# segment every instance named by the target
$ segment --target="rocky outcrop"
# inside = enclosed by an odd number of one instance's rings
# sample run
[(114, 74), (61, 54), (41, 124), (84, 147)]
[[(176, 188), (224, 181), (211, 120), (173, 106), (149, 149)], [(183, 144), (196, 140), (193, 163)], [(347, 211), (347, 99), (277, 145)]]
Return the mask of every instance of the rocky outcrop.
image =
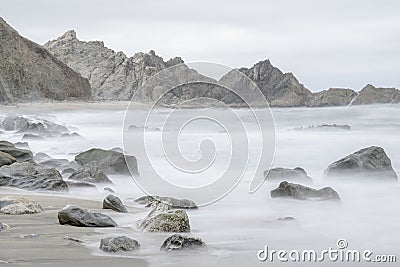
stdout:
[(346, 179), (363, 178), (371, 178), (381, 180), (393, 181), (397, 181), (398, 177), (392, 167), (390, 158), (387, 155), (383, 148), (375, 146), (371, 146), (360, 150), (349, 155), (329, 165), (324, 174), (328, 177), (345, 177)]
[(129, 174), (129, 170), (126, 161), (126, 159), (130, 161), (130, 166), (136, 166), (136, 170), (132, 170), (133, 172), (138, 173), (137, 166), (137, 159), (133, 156), (127, 156), (125, 157), (123, 153), (118, 152), (111, 150), (105, 150), (97, 148), (95, 148), (82, 152), (75, 157), (75, 161), (82, 166), (92, 161), (96, 163), (105, 173), (112, 174)]
[(308, 107), (318, 107), (339, 106), (345, 106), (349, 105), (354, 98), (358, 95), (354, 90), (350, 89), (334, 88), (329, 88), (331, 89), (320, 91), (322, 92), (313, 93), (307, 100), (305, 104)]
[(111, 195), (106, 196), (104, 200), (103, 201), (103, 209), (111, 209), (115, 211), (123, 213), (127, 213), (127, 209), (126, 208), (123, 204), (122, 202), (117, 196), (113, 195), (109, 194)]
[(104, 214), (100, 213), (96, 213), (86, 209), (75, 206), (68, 205), (58, 212), (58, 219), (60, 224), (62, 225), (66, 224), (74, 226), (83, 227), (114, 227), (118, 225), (108, 216)]
[(140, 248), (140, 244), (137, 241), (126, 236), (118, 236), (116, 237), (109, 237), (101, 239), (100, 244), (100, 249), (105, 252), (130, 251), (135, 250), (139, 248)]
[(70, 30), (55, 40), (50, 41), (44, 44), (44, 47), (57, 58), (88, 79), (93, 89), (93, 96), (97, 99), (130, 100), (136, 89), (144, 83), (149, 77), (166, 68), (183, 62), (179, 57), (171, 59), (166, 62), (153, 51), (146, 53), (137, 53), (132, 57), (128, 57), (122, 52), (116, 52), (104, 46), (104, 43), (100, 41), (92, 41), (86, 42), (78, 40), (75, 31)]
[(103, 171), (101, 167), (99, 167), (95, 161), (90, 161), (92, 162), (87, 163), (74, 172), (69, 176), (69, 180), (73, 180), (86, 182), (95, 183), (108, 183), (112, 184), (112, 182)]
[(173, 209), (196, 209), (198, 208), (195, 202), (192, 201), (187, 199), (178, 199), (171, 197), (151, 196), (144, 196), (135, 200), (137, 203), (148, 206), (155, 205), (162, 203), (168, 206)]
[(312, 178), (308, 176), (306, 172), (303, 168), (297, 167), (293, 169), (285, 168), (274, 168), (264, 172), (264, 176), (265, 176), (267, 181), (292, 181), (306, 183), (312, 183)]
[(325, 201), (330, 200), (337, 201), (341, 200), (338, 194), (335, 190), (330, 187), (325, 187), (318, 190), (298, 184), (290, 183), (283, 181), (277, 188), (271, 191), (271, 198), (291, 198), (299, 200), (312, 200)]
[(174, 234), (166, 239), (161, 246), (160, 250), (169, 251), (180, 250), (189, 249), (202, 248), (206, 247), (205, 243), (200, 238), (194, 237), (189, 237), (177, 234)]
[(27, 198), (19, 196), (5, 196), (7, 197), (0, 198), (0, 214), (19, 215), (24, 214), (28, 214), (41, 213), (43, 209), (42, 208), (38, 203), (32, 201)]
[(20, 102), (33, 101), (47, 99), (61, 100), (72, 99), (86, 99), (90, 97), (91, 93), (89, 81), (60, 61), (45, 49), (41, 46), (21, 36), (0, 17), (0, 103), (11, 102)]
[(400, 90), (393, 88), (378, 88), (372, 85), (369, 84), (363, 88), (359, 93), (352, 103), (352, 105), (357, 105), (378, 104), (395, 104), (400, 103)]

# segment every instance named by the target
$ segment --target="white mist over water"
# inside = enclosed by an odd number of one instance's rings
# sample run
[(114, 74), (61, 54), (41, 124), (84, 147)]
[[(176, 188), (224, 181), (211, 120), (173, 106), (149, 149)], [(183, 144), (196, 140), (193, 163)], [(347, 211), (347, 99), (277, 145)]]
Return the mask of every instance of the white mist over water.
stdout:
[[(271, 263), (258, 261), (256, 253), (267, 245), (272, 249), (309, 249), (322, 250), (331, 247), (336, 248), (336, 241), (340, 238), (345, 238), (349, 244), (349, 249), (371, 250), (376, 254), (395, 254), (399, 259), (400, 235), (400, 184), (337, 181), (323, 178), (323, 171), (332, 162), (364, 147), (374, 145), (383, 147), (392, 161), (393, 168), (400, 174), (400, 105), (370, 106), (325, 108), (291, 108), (273, 109), (276, 127), (276, 152), (273, 167), (303, 167), (314, 180), (312, 187), (317, 188), (331, 186), (341, 195), (342, 203), (318, 202), (309, 202), (271, 198), (269, 193), (278, 184), (265, 183), (255, 194), (248, 194), (249, 178), (245, 179), (226, 197), (215, 204), (188, 211), (192, 231), (191, 235), (201, 237), (207, 244), (208, 250), (173, 253), (166, 254), (159, 251), (162, 242), (170, 234), (150, 233), (143, 233), (136, 229), (136, 221), (144, 217), (150, 210), (134, 203), (132, 199), (144, 195), (137, 187), (132, 179), (126, 176), (110, 176), (116, 185), (116, 192), (127, 205), (137, 208), (138, 213), (122, 214), (111, 214), (119, 224), (119, 228), (100, 230), (104, 235), (121, 233), (132, 237), (141, 243), (141, 250), (136, 252), (117, 254), (137, 258), (144, 258), (153, 266), (245, 266), (264, 266)], [(109, 149), (115, 147), (122, 147), (122, 126), (126, 107), (121, 103), (108, 106), (94, 105), (80, 105), (70, 108), (52, 106), (49, 112), (39, 105), (14, 109), (2, 107), (1, 113), (42, 114), (53, 121), (77, 127), (84, 139), (53, 139), (28, 141), (34, 153), (44, 152), (54, 157), (73, 159), (76, 153), (94, 147)], [(294, 127), (334, 123), (351, 125), (351, 131), (291, 131)], [(99, 236), (89, 240), (95, 254), (111, 256), (98, 250)], [(75, 196), (101, 200), (106, 193), (100, 192)], [(2, 133), (2, 138), (13, 142), (20, 141), (20, 136)], [(292, 215), (296, 220), (292, 222), (283, 222), (276, 219)], [(198, 151), (196, 146), (188, 157), (196, 158)], [(201, 136), (210, 130), (201, 125)], [(395, 266), (396, 264), (370, 264), (372, 266)], [(192, 147), (183, 141), (182, 148), (188, 150)], [(299, 263), (287, 263), (284, 265), (295, 266)], [(329, 264), (316, 263), (315, 267)]]

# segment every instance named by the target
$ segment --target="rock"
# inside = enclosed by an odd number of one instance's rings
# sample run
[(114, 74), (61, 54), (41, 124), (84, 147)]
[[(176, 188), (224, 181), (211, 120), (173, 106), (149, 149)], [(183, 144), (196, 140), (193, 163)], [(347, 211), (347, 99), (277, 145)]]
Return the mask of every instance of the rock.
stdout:
[(28, 150), (32, 150), (31, 149), (28, 144), (28, 142), (17, 142), (14, 144), (16, 148)]
[(65, 181), (69, 188), (73, 188), (90, 189), (97, 189), (97, 186), (94, 184), (87, 182), (83, 182), (67, 180), (68, 181)]
[(196, 204), (192, 201), (187, 199), (178, 199), (171, 197), (150, 196), (144, 196), (135, 200), (137, 203), (148, 206), (152, 205), (154, 203), (158, 204), (159, 203), (163, 203), (167, 205), (171, 208), (178, 209), (196, 209), (198, 208)]
[(114, 227), (118, 225), (108, 216), (104, 214), (100, 213), (96, 213), (86, 209), (75, 206), (68, 205), (58, 212), (58, 219), (60, 224), (62, 225), (66, 224), (74, 226), (83, 227)]
[[(102, 168), (105, 173), (110, 174), (129, 174), (129, 172), (125, 158), (123, 153), (118, 152), (111, 150), (105, 150), (97, 148), (94, 148), (87, 151), (83, 152), (79, 154), (75, 157), (76, 162), (80, 165), (84, 165), (92, 161), (96, 162), (97, 165)], [(127, 156), (128, 160), (132, 161), (132, 164), (130, 166), (136, 165), (136, 170), (131, 170), (138, 173), (137, 166), (137, 162), (135, 156)]]
[(189, 237), (177, 234), (174, 234), (166, 239), (161, 246), (161, 250), (169, 251), (178, 250), (189, 249), (202, 248), (206, 247), (205, 243), (199, 238), (195, 237)]
[(349, 131), (351, 130), (351, 126), (347, 125), (329, 124), (322, 124), (320, 125), (314, 125), (303, 127), (297, 127), (292, 129), (292, 130), (299, 131), (329, 131), (333, 130), (338, 131), (336, 130), (343, 131)]
[(390, 158), (387, 155), (383, 148), (375, 146), (364, 148), (345, 157), (329, 165), (325, 172), (325, 176), (330, 177), (346, 177), (347, 179), (358, 178), (375, 178), (380, 180), (393, 181), (397, 181), (398, 179), (397, 175), (392, 167)]
[(40, 162), (40, 164), (45, 166), (59, 169), (65, 166), (69, 165), (70, 162), (66, 159), (51, 159), (47, 160)]
[(51, 160), (52, 158), (52, 157), (45, 153), (41, 152), (40, 152), (36, 154), (35, 154), (33, 158), (34, 161), (38, 163), (45, 162), (43, 161)]
[(67, 236), (66, 235), (63, 239), (79, 243), (83, 243), (85, 242), (77, 238)]
[(82, 77), (63, 63), (58, 60), (43, 47), (21, 36), (1, 18), (0, 19), (0, 87), (0, 103), (36, 101), (47, 99), (61, 100), (72, 99), (86, 99), (90, 97), (91, 93), (91, 89), (88, 80)]
[(295, 218), (291, 217), (285, 217), (281, 218), (278, 218), (278, 221), (285, 221), (283, 222), (295, 221)]
[(284, 181), (282, 180), (290, 181), (303, 182), (308, 183), (312, 183), (312, 179), (309, 177), (304, 169), (299, 167), (297, 167), (293, 169), (285, 168), (274, 168), (268, 171), (264, 171), (264, 176), (266, 176), (267, 181)]
[(369, 84), (363, 88), (359, 93), (352, 103), (352, 105), (357, 105), (378, 104), (391, 104), (400, 103), (400, 90), (393, 88), (377, 88), (374, 86)]
[(127, 213), (127, 209), (126, 208), (123, 204), (121, 200), (116, 196), (109, 194), (111, 195), (106, 196), (106, 197), (103, 201), (103, 209), (111, 209), (118, 212)]
[(6, 153), (0, 151), (0, 167), (5, 165), (9, 165), (16, 162), (16, 159), (12, 156)]
[(69, 178), (69, 180), (73, 180), (80, 181), (95, 183), (108, 183), (112, 184), (111, 180), (110, 180), (100, 167), (99, 167), (95, 161), (91, 161), (78, 169), (74, 172), (73, 172)]
[(62, 171), (61, 173), (62, 175), (67, 174), (71, 174), (77, 171), (73, 168), (67, 168), (63, 170)]
[(310, 96), (305, 103), (307, 107), (318, 107), (339, 106), (345, 106), (349, 105), (354, 98), (358, 95), (354, 90), (350, 89), (334, 88), (330, 88), (330, 89), (315, 93)]
[(137, 241), (126, 236), (119, 236), (115, 237), (109, 237), (101, 239), (100, 244), (100, 249), (103, 251), (107, 252), (128, 251), (136, 250), (136, 249), (140, 248), (140, 245)]
[(25, 133), (22, 137), (22, 140), (41, 140), (45, 139), (43, 137), (36, 134)]
[(140, 222), (139, 227), (142, 228), (146, 232), (190, 232), (190, 226), (189, 219), (185, 211), (180, 209), (176, 210), (169, 210), (169, 207), (163, 203), (159, 204)]
[(299, 184), (289, 183), (283, 180), (277, 188), (271, 191), (271, 198), (291, 198), (301, 200), (312, 200), (325, 201), (329, 200), (338, 201), (340, 200), (338, 193), (330, 187), (326, 187), (318, 190), (308, 187)]
[(104, 187), (103, 190), (106, 191), (113, 193), (115, 193), (115, 190), (111, 189), (113, 188), (108, 187)]
[(18, 161), (23, 161), (31, 159), (33, 158), (31, 151), (23, 149), (16, 148), (12, 143), (5, 141), (0, 141), (0, 152), (6, 153), (10, 155)]
[(55, 40), (47, 42), (44, 47), (60, 60), (72, 68), (83, 76), (89, 79), (93, 92), (93, 96), (97, 99), (120, 100), (131, 100), (134, 92), (140, 86), (150, 77), (173, 64), (179, 64), (184, 62), (180, 59), (176, 58), (165, 63), (162, 58), (158, 56), (152, 50), (148, 53), (137, 53), (132, 57), (128, 57), (122, 52), (116, 52), (104, 46), (104, 42), (96, 41), (83, 42), (77, 39), (75, 31), (72, 30), (67, 32)]
[[(11, 227), (6, 224), (0, 222), (0, 232), (6, 231), (11, 229)], [(1, 260), (0, 262), (1, 264)]]
[(0, 199), (0, 214), (19, 215), (24, 214), (28, 214), (41, 213), (43, 209), (42, 208), (38, 203), (32, 201), (27, 198), (19, 196), (6, 196), (1, 198)]
[(36, 238), (40, 236), (39, 234), (32, 233), (30, 234), (23, 234), (19, 235), (19, 238), (23, 239), (27, 239)]
[(7, 186), (16, 187), (21, 189), (32, 190), (62, 191), (68, 191), (68, 185), (63, 181), (61, 176), (59, 172), (54, 168), (50, 168), (30, 162), (17, 162), (10, 165), (0, 167), (0, 186)]

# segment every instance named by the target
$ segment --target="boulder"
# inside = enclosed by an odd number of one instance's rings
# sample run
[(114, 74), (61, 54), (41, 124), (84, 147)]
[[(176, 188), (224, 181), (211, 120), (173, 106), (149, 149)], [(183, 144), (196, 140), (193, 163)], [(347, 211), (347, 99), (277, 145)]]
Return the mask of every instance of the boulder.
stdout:
[(5, 186), (16, 187), (21, 189), (32, 190), (61, 191), (68, 191), (68, 186), (62, 178), (60, 174), (56, 169), (52, 168), (48, 168), (44, 166), (36, 164), (32, 162), (17, 162), (10, 165), (0, 167), (0, 186)]
[(111, 189), (113, 188), (108, 187), (104, 187), (103, 190), (106, 191), (110, 192), (111, 193), (115, 193), (115, 190)]
[[(111, 150), (105, 150), (97, 148), (94, 148), (87, 151), (83, 152), (79, 154), (75, 157), (76, 162), (80, 165), (84, 165), (92, 161), (96, 162), (96, 164), (102, 168), (105, 173), (110, 174), (129, 174), (129, 172), (125, 158), (123, 153)], [(135, 156), (126, 156), (130, 163), (130, 166), (136, 166), (136, 167), (133, 171), (136, 175), (138, 172), (137, 167), (137, 162)]]
[(16, 159), (12, 156), (11, 155), (0, 151), (0, 167), (5, 165), (9, 165), (16, 162)]
[(143, 205), (149, 206), (153, 204), (163, 203), (174, 209), (196, 209), (198, 208), (196, 204), (192, 201), (187, 199), (178, 199), (171, 197), (151, 196), (144, 196), (135, 200), (135, 203), (136, 202)]
[(190, 226), (189, 219), (185, 211), (181, 209), (175, 210), (170, 210), (168, 205), (162, 204), (159, 204), (140, 222), (139, 227), (143, 229), (146, 232), (190, 232)]
[(325, 177), (346, 177), (347, 179), (354, 178), (373, 178), (386, 181), (397, 181), (398, 179), (397, 175), (392, 167), (390, 158), (387, 155), (383, 148), (375, 146), (364, 148), (345, 157), (329, 165), (325, 172)]
[(284, 180), (288, 181), (292, 181), (308, 183), (312, 183), (312, 179), (309, 177), (304, 169), (299, 167), (297, 167), (293, 169), (285, 168), (274, 168), (264, 172), (264, 178), (265, 176), (267, 181), (279, 181), (279, 182)]
[(95, 161), (92, 161), (79, 168), (69, 176), (69, 180), (73, 180), (80, 181), (95, 183), (108, 183), (112, 184), (112, 182), (103, 171), (101, 167), (99, 167)]
[(335, 190), (330, 187), (325, 187), (318, 190), (298, 184), (290, 183), (284, 181), (279, 184), (278, 188), (271, 191), (271, 198), (291, 198), (301, 200), (311, 200), (326, 201), (328, 200), (337, 201), (341, 200), (338, 194)]
[(52, 157), (45, 153), (41, 152), (38, 153), (33, 156), (33, 160), (38, 163), (45, 162), (43, 161), (51, 160), (52, 158)]
[(83, 182), (68, 180), (64, 181), (66, 182), (69, 188), (74, 189), (72, 188), (89, 189), (97, 189), (97, 186), (94, 184), (87, 182)]
[(41, 213), (43, 209), (42, 208), (38, 203), (32, 201), (27, 198), (19, 196), (6, 196), (1, 198), (0, 199), (0, 214), (18, 215), (25, 214), (30, 214)]
[(109, 216), (101, 213), (96, 213), (91, 211), (87, 209), (81, 208), (77, 206), (68, 205), (58, 212), (58, 219), (60, 224), (62, 225), (66, 224), (74, 226), (83, 227), (113, 227), (117, 226), (116, 222), (112, 220)]
[(100, 249), (103, 251), (107, 252), (128, 251), (136, 250), (136, 249), (140, 248), (140, 245), (137, 241), (126, 236), (119, 236), (115, 237), (109, 237), (101, 239), (100, 244)]
[(31, 159), (33, 158), (31, 151), (23, 149), (16, 148), (12, 143), (5, 141), (0, 141), (0, 152), (6, 153), (10, 155), (16, 159), (18, 161), (23, 161)]
[(53, 159), (55, 158), (51, 159), (40, 162), (40, 164), (45, 166), (59, 169), (65, 166), (69, 165), (70, 162), (66, 159)]
[(199, 238), (195, 237), (189, 237), (178, 234), (174, 234), (166, 239), (161, 246), (160, 250), (169, 251), (178, 250), (189, 249), (202, 248), (206, 247), (205, 243)]
[(116, 196), (109, 194), (111, 195), (106, 196), (106, 197), (103, 201), (103, 209), (111, 209), (118, 212), (127, 213), (127, 209), (126, 208), (123, 204), (121, 200)]
[(28, 150), (32, 150), (31, 149), (29, 146), (28, 142), (17, 142), (14, 144), (16, 148), (24, 149)]

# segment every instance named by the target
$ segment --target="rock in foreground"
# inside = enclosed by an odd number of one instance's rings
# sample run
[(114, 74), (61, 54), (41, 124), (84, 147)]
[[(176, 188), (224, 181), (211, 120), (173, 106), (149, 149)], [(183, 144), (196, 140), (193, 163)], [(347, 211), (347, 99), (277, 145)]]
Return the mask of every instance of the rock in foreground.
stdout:
[(312, 183), (312, 179), (309, 177), (304, 169), (299, 167), (297, 167), (293, 169), (285, 168), (274, 168), (268, 171), (264, 171), (264, 176), (266, 176), (267, 181), (292, 181), (308, 183)]
[(119, 236), (115, 237), (110, 237), (101, 239), (100, 245), (100, 249), (106, 252), (128, 251), (137, 250), (140, 246), (141, 245), (137, 241), (126, 236)]
[(166, 205), (161, 203), (154, 208), (148, 215), (147, 217), (142, 220), (139, 226), (146, 232), (190, 232), (190, 226), (189, 219), (185, 211), (180, 209), (176, 210), (169, 210), (169, 207)]
[(324, 174), (328, 177), (338, 177), (342, 176), (350, 178), (358, 178), (362, 177), (367, 178), (375, 178), (380, 180), (397, 181), (398, 177), (392, 167), (390, 158), (389, 158), (382, 147), (373, 146), (366, 148), (362, 149), (343, 158), (329, 165)]
[(108, 216), (104, 214), (100, 213), (91, 212), (90, 210), (82, 208), (75, 206), (68, 205), (58, 212), (58, 217), (59, 223), (63, 225), (66, 224), (74, 226), (83, 227), (113, 227), (117, 226), (116, 222), (114, 221)]
[(127, 213), (127, 209), (126, 208), (123, 204), (121, 200), (116, 196), (109, 194), (111, 195), (106, 196), (106, 197), (103, 201), (103, 209), (111, 209), (118, 212)]
[(301, 200), (314, 200), (323, 201), (330, 200), (339, 201), (340, 197), (336, 191), (330, 187), (326, 187), (318, 190), (308, 187), (299, 184), (289, 183), (283, 180), (277, 188), (271, 191), (271, 198), (291, 198)]
[(24, 214), (28, 214), (41, 213), (43, 209), (42, 208), (38, 203), (32, 201), (27, 198), (19, 196), (5, 196), (7, 197), (0, 198), (0, 214), (19, 215)]
[(193, 237), (189, 237), (177, 234), (174, 234), (166, 239), (163, 243), (160, 249), (162, 250), (169, 251), (186, 249), (190, 249), (201, 248), (206, 246), (204, 242), (199, 238)]

